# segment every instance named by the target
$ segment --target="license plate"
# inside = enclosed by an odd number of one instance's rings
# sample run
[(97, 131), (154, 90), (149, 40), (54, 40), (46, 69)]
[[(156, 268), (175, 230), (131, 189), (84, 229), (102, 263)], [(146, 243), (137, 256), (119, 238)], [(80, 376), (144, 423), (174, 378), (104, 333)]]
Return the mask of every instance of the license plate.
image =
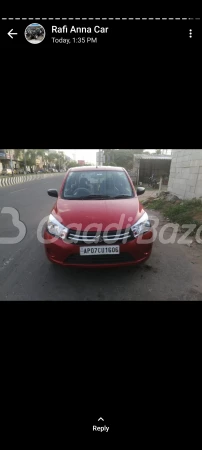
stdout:
[(120, 254), (120, 246), (115, 245), (113, 246), (102, 246), (84, 247), (80, 247), (80, 255), (83, 256), (102, 255), (106, 255)]

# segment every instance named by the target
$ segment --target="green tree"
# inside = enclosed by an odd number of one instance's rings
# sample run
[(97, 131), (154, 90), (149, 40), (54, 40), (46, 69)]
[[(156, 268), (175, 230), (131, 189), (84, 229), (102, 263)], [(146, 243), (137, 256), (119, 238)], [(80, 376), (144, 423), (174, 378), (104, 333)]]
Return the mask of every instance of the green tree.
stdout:
[(62, 151), (56, 154), (58, 155), (57, 158), (56, 165), (56, 169), (59, 170), (66, 164), (66, 159), (64, 154)]
[(52, 164), (56, 164), (58, 160), (58, 153), (56, 152), (51, 152), (53, 153), (49, 153), (47, 157), (49, 163)]
[(38, 150), (31, 149), (27, 149), (27, 151), (25, 157), (26, 162), (26, 166), (29, 166), (31, 168), (36, 165), (37, 151)]
[(14, 149), (14, 159), (17, 160), (22, 160), (23, 158), (23, 149)]
[(47, 149), (14, 149), (14, 159), (17, 160), (26, 162), (26, 166), (28, 166), (32, 167), (36, 165), (36, 160), (37, 156), (41, 156), (43, 161), (47, 160), (47, 156), (46, 155)]
[(36, 149), (36, 152), (37, 156), (40, 156), (44, 159), (42, 160), (46, 159), (46, 157), (47, 149)]
[(111, 165), (120, 166), (125, 168), (129, 170), (133, 168), (133, 164), (134, 154), (138, 154), (143, 152), (144, 149), (104, 149), (105, 161), (105, 165)]
[(71, 160), (73, 161), (70, 161), (67, 165), (67, 170), (73, 167), (77, 167), (78, 165), (77, 161)]

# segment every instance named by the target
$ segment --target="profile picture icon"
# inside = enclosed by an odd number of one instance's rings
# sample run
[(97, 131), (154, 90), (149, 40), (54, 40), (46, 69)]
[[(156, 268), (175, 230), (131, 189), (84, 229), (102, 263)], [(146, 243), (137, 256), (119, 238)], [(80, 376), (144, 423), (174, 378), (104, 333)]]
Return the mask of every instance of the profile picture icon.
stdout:
[(36, 44), (40, 43), (44, 40), (45, 36), (45, 30), (43, 26), (37, 23), (33, 23), (29, 25), (28, 25), (25, 30), (25, 37), (28, 42), (32, 44)]

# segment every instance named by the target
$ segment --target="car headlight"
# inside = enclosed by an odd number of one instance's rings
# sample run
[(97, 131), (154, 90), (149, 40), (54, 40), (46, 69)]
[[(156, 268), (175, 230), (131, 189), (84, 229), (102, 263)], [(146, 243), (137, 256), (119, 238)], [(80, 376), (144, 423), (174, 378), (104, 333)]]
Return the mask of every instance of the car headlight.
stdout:
[(148, 214), (145, 212), (141, 217), (135, 224), (131, 226), (131, 230), (135, 238), (142, 234), (146, 233), (147, 232), (151, 229), (151, 223), (149, 219)]
[(62, 239), (64, 240), (67, 236), (69, 229), (61, 224), (51, 213), (50, 215), (47, 222), (47, 228), (50, 234), (57, 236)]

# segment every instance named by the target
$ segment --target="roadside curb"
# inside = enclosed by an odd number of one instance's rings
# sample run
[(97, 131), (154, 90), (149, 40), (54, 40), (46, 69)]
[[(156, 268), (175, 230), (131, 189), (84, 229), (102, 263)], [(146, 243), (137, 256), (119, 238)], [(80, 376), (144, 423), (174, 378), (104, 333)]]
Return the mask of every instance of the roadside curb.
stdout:
[[(27, 175), (21, 176), (16, 176), (4, 177), (0, 178), (0, 187), (10, 186), (11, 185), (18, 184), (33, 180), (46, 178), (50, 177), (50, 178), (61, 175), (61, 173), (54, 174), (56, 173), (50, 174), (52, 173), (48, 174), (44, 173), (46, 174)], [(64, 174), (65, 176), (65, 173)]]

